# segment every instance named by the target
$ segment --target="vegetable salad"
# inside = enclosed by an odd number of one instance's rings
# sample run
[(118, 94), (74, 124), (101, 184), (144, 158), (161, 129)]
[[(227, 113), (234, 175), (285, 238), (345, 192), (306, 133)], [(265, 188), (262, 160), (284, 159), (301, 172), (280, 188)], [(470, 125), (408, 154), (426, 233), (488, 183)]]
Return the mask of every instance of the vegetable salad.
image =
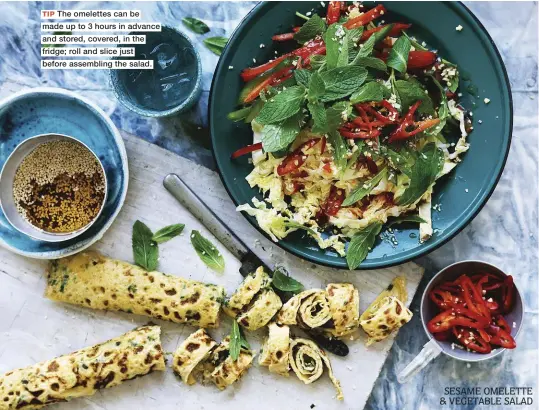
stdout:
[[(315, 14), (309, 17), (296, 13), (304, 23), (272, 38), (276, 42), (297, 43), (296, 49), (256, 67), (245, 68), (240, 74), (246, 84), (239, 97), (241, 108), (229, 114), (229, 120), (250, 122), (254, 137), (253, 144), (232, 153), (232, 160), (246, 154), (252, 154), (253, 171), (246, 178), (251, 187), (257, 187), (263, 195), (263, 200), (253, 199), (251, 204), (240, 205), (237, 209), (255, 217), (260, 227), (276, 242), (294, 231), (303, 230), (323, 249), (332, 249), (345, 258), (350, 269), (356, 269), (368, 255), (384, 225), (406, 221), (419, 223), (420, 241), (427, 241), (433, 233), (431, 215), (433, 190), (437, 180), (448, 173), (459, 163), (461, 154), (469, 149), (467, 137), (472, 128), (470, 119), (458, 101), (459, 68), (406, 33), (412, 26), (406, 22), (384, 23), (386, 8), (381, 4), (368, 10), (363, 4), (334, 1), (329, 3), (325, 18)], [(452, 136), (456, 143), (449, 143), (445, 136)]]

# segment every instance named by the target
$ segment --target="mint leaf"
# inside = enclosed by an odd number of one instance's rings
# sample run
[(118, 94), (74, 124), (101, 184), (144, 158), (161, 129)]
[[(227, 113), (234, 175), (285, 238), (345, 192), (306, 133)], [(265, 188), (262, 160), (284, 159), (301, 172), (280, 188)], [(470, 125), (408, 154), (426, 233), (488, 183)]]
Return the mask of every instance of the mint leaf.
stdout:
[(333, 149), (333, 159), (335, 164), (339, 170), (344, 170), (347, 164), (347, 148), (343, 139), (339, 132), (333, 130), (328, 132), (328, 142), (332, 145)]
[(325, 66), (326, 62), (326, 56), (324, 55), (312, 55), (310, 59), (311, 66), (313, 70), (318, 70)]
[(311, 101), (315, 101), (322, 96), (325, 92), (325, 85), (323, 80), (321, 76), (318, 72), (314, 72), (310, 77), (308, 93), (307, 98)]
[(398, 80), (394, 82), (395, 89), (399, 98), (402, 112), (407, 112), (411, 106), (419, 100), (423, 101), (422, 102), (418, 109), (418, 113), (433, 114), (434, 110), (432, 100), (418, 82), (403, 80)]
[(374, 101), (378, 102), (383, 100), (384, 98), (385, 87), (381, 84), (375, 81), (364, 84), (359, 90), (353, 94), (350, 98), (350, 102), (353, 104), (357, 104), (357, 103)]
[(132, 237), (132, 247), (135, 263), (148, 271), (153, 271), (157, 268), (158, 262), (158, 250), (157, 243), (152, 240), (153, 234), (151, 230), (145, 224), (138, 220), (133, 224)]
[(387, 228), (389, 228), (395, 225), (407, 222), (422, 223), (426, 223), (426, 221), (422, 218), (417, 215), (402, 215), (391, 219), (387, 224)]
[(228, 38), (219, 36), (215, 36), (217, 37), (210, 37), (203, 40), (204, 43), (207, 48), (215, 54), (219, 56), (220, 56), (228, 41)]
[(374, 222), (356, 233), (352, 238), (349, 243), (346, 254), (347, 263), (350, 270), (356, 269), (366, 257), (374, 244), (377, 235), (380, 233), (382, 226), (381, 222)]
[(182, 23), (188, 28), (192, 31), (197, 34), (205, 34), (209, 32), (210, 28), (203, 22), (202, 21), (195, 18), (190, 17), (186, 17), (182, 19)]
[(298, 32), (294, 35), (294, 39), (300, 43), (304, 43), (318, 35), (323, 34), (326, 29), (326, 23), (321, 17), (316, 14), (314, 14), (310, 19), (305, 22)]
[(341, 206), (349, 206), (353, 204), (362, 199), (370, 193), (380, 182), (387, 174), (387, 168), (385, 168), (380, 171), (372, 178), (364, 183), (360, 182), (358, 186), (353, 190), (350, 193), (345, 199)]
[(426, 135), (433, 135), (435, 136), (439, 134), (446, 125), (446, 119), (450, 116), (446, 93), (444, 89), (441, 84), (437, 81), (435, 77), (431, 76), (431, 78), (434, 83), (440, 91), (440, 105), (438, 109), (438, 117), (440, 121), (438, 124), (424, 131)]
[(357, 91), (364, 82), (367, 77), (367, 71), (365, 68), (357, 66), (348, 66), (331, 69), (320, 74), (325, 86), (325, 92), (319, 99), (324, 102), (336, 100), (347, 96)]
[(362, 57), (358, 56), (352, 61), (351, 65), (356, 65), (375, 69), (375, 70), (387, 72), (387, 67), (383, 60), (380, 59), (375, 57)]
[(263, 146), (265, 152), (273, 152), (280, 151), (287, 148), (295, 139), (300, 130), (300, 126), (301, 114), (297, 114), (280, 124), (273, 124), (265, 125), (262, 130), (262, 136), (261, 138)]
[(401, 73), (405, 73), (407, 69), (407, 65), (409, 53), (411, 48), (411, 44), (407, 37), (401, 35), (393, 45), (390, 52), (386, 62), (387, 66), (393, 68)]
[(329, 27), (324, 36), (324, 40), (326, 47), (326, 64), (328, 69), (332, 69), (338, 66), (339, 58), (341, 51), (344, 45), (346, 48), (346, 55), (347, 53), (347, 45), (346, 34), (345, 30), (342, 25), (338, 23), (334, 23)]
[(389, 24), (379, 31), (374, 34), (370, 36), (360, 49), (358, 53), (358, 57), (367, 57), (371, 55), (375, 44), (385, 38), (389, 32), (393, 28), (393, 24)]
[(328, 127), (328, 131), (332, 131), (337, 130), (340, 126), (351, 113), (352, 107), (349, 102), (345, 101), (341, 101), (334, 104), (326, 110), (326, 115)]
[(270, 98), (265, 104), (256, 119), (257, 122), (264, 125), (267, 124), (277, 123), (291, 117), (296, 114), (301, 110), (305, 96), (305, 88), (301, 86), (293, 86)]
[(312, 117), (313, 120), (312, 133), (323, 134), (327, 133), (328, 129), (326, 111), (323, 104), (318, 103), (314, 102), (310, 102), (306, 105)]
[(444, 155), (442, 151), (436, 147), (435, 143), (429, 143), (421, 150), (411, 171), (410, 178), (410, 183), (401, 196), (396, 201), (397, 204), (402, 206), (411, 205), (421, 198), (422, 196), (435, 181), (437, 176), (443, 167), (444, 159)]
[(295, 294), (300, 293), (305, 288), (302, 284), (284, 273), (278, 269), (274, 271), (272, 281), (272, 286), (277, 289), (281, 291), (287, 292), (291, 292)]
[(356, 57), (359, 49), (360, 40), (364, 30), (362, 26), (357, 28), (351, 29), (347, 31), (347, 45), (349, 57), (352, 61)]
[(163, 243), (181, 234), (185, 226), (184, 224), (174, 224), (165, 227), (159, 230), (152, 236), (152, 240), (157, 243)]
[(193, 230), (191, 234), (191, 243), (199, 257), (207, 266), (216, 271), (222, 273), (224, 270), (225, 265), (224, 258), (213, 244), (207, 239), (202, 236), (197, 230)]
[(243, 347), (249, 350), (250, 346), (243, 334), (241, 329), (236, 321), (233, 321), (232, 326), (230, 337), (229, 348), (229, 353), (231, 357), (234, 361), (238, 360), (242, 347)]
[(297, 83), (298, 84), (303, 86), (307, 88), (309, 86), (310, 78), (312, 74), (312, 72), (308, 70), (302, 69), (298, 70), (294, 70), (294, 77)]

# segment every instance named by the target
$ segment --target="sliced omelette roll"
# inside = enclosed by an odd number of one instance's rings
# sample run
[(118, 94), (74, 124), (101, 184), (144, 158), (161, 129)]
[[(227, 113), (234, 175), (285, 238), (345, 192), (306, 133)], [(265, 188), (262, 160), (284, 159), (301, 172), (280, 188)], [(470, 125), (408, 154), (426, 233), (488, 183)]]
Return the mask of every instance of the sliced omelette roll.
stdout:
[(333, 373), (330, 361), (325, 352), (312, 341), (304, 338), (292, 338), (290, 346), (289, 358), (292, 369), (299, 379), (306, 384), (310, 384), (319, 379), (322, 375), (324, 370), (324, 365), (328, 369), (328, 373), (331, 381), (337, 390), (337, 399), (342, 400), (344, 398), (340, 383), (335, 377)]
[(173, 357), (173, 371), (180, 376), (183, 382), (189, 385), (195, 384), (196, 380), (194, 375), (196, 369), (201, 370), (202, 365), (209, 357), (213, 349), (218, 345), (204, 329), (199, 329), (188, 337), (177, 349)]
[(278, 323), (288, 325), (299, 325), (306, 328), (317, 328), (322, 326), (331, 320), (331, 314), (326, 292), (320, 289), (310, 289), (302, 292), (294, 296), (285, 303), (278, 315), (277, 320)]
[(397, 330), (405, 324), (410, 321), (413, 315), (411, 311), (400, 300), (393, 296), (387, 296), (375, 304), (371, 305), (365, 313), (361, 317), (360, 325), (368, 336), (367, 346), (385, 339), (393, 332)]
[(262, 351), (259, 357), (259, 364), (268, 367), (270, 371), (281, 375), (287, 377), (289, 376), (290, 366), (290, 360), (289, 356), (290, 346), (290, 328), (286, 325), (280, 325), (276, 323), (272, 323), (268, 326), (269, 332), (268, 337), (263, 346)]
[(249, 368), (254, 358), (254, 353), (250, 350), (246, 349), (242, 347), (240, 351), (238, 359), (235, 362), (229, 354), (230, 342), (230, 338), (228, 335), (213, 352), (209, 360), (207, 368), (206, 377), (214, 383), (220, 390), (225, 390), (224, 389), (240, 379)]
[(6, 410), (17, 409), (37, 409), (47, 405), (80, 397), (93, 395), (98, 389), (112, 387), (136, 377), (145, 375), (155, 370), (165, 371), (165, 362), (161, 346), (160, 335), (161, 329), (157, 326), (144, 326), (102, 343), (28, 367), (11, 371), (0, 376), (0, 409)]
[(326, 287), (327, 297), (330, 312), (333, 322), (333, 327), (324, 330), (336, 337), (341, 337), (352, 333), (359, 328), (359, 292), (352, 284), (342, 283), (331, 283)]
[(261, 266), (254, 273), (247, 276), (236, 291), (225, 304), (224, 311), (230, 316), (236, 319), (239, 324), (252, 331), (259, 329), (267, 325), (276, 313), (281, 309), (282, 305), (281, 300), (271, 287), (271, 279)]
[[(406, 303), (408, 297), (406, 287), (406, 279), (404, 276), (400, 276), (394, 278), (389, 286), (377, 296), (377, 298), (372, 302), (370, 306), (378, 305), (380, 301), (389, 296), (392, 296), (404, 303)], [(364, 320), (363, 315), (368, 314), (370, 307), (363, 314), (359, 320)]]
[(148, 272), (137, 266), (121, 261), (112, 259), (95, 252), (83, 252), (67, 258), (51, 261), (49, 269), (45, 294), (49, 299), (83, 306), (95, 309), (119, 311), (123, 311), (205, 328), (217, 327), (219, 323), (219, 313), (224, 297), (224, 288), (220, 286), (205, 284), (158, 272)]
[(281, 298), (271, 289), (264, 289), (257, 297), (248, 310), (237, 317), (238, 323), (248, 329), (253, 331), (261, 328), (268, 324), (282, 306)]

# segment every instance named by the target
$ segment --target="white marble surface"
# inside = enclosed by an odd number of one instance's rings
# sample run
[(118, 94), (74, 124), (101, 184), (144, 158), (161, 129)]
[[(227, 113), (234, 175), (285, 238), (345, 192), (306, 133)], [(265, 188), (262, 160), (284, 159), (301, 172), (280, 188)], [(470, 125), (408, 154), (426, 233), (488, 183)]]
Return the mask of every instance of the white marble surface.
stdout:
[[(496, 264), (512, 273), (525, 299), (525, 325), (518, 340), (519, 348), (487, 362), (471, 365), (440, 357), (407, 386), (398, 385), (395, 374), (418, 352), (427, 339), (417, 318), (400, 333), (367, 404), (367, 409), (436, 409), (440, 408), (479, 409), (501, 408), (485, 406), (439, 406), (447, 386), (538, 386), (538, 322), (537, 281), (538, 255), (537, 250), (538, 166), (537, 47), (537, 2), (466, 2), (492, 36), (505, 62), (512, 86), (514, 106), (514, 135), (510, 154), (502, 179), (487, 205), (470, 225), (450, 242), (427, 257), (417, 261), (427, 268), (424, 282), (439, 269), (457, 260), (477, 258)], [(114, 100), (104, 74), (99, 72), (57, 71), (41, 72), (39, 68), (39, 9), (65, 7), (91, 9), (111, 7), (111, 3), (5, 2), (0, 5), (0, 98), (12, 90), (45, 85), (58, 86), (81, 92), (96, 102), (108, 113), (119, 128), (126, 130), (210, 168), (214, 165), (207, 147), (206, 104), (212, 73), (218, 58), (200, 46), (205, 75), (203, 85), (204, 93), (195, 111), (183, 116), (161, 121), (141, 119), (128, 112)], [(215, 35), (228, 35), (255, 2), (144, 3), (136, 4), (149, 19), (175, 24), (185, 15), (195, 15), (208, 21)], [(536, 409), (539, 398), (535, 390), (535, 404), (528, 408)], [(413, 304), (417, 310), (417, 297)]]

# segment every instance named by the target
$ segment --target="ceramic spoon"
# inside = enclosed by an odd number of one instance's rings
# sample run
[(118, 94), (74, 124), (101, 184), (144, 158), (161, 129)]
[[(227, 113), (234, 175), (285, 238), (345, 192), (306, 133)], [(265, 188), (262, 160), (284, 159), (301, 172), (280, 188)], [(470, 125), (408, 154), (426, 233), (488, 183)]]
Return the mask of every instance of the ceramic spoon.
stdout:
[[(172, 195), (179, 202), (205, 226), (241, 263), (240, 272), (244, 277), (253, 272), (260, 266), (263, 266), (266, 271), (271, 274), (273, 271), (232, 232), (219, 218), (188, 186), (177, 174), (168, 174), (163, 181), (164, 186)], [(345, 356), (349, 353), (349, 349), (347, 345), (339, 339), (331, 339), (317, 332), (305, 330), (320, 346), (333, 353), (340, 356)], [(284, 296), (280, 293), (281, 299)], [(278, 294), (279, 290), (275, 289)]]

